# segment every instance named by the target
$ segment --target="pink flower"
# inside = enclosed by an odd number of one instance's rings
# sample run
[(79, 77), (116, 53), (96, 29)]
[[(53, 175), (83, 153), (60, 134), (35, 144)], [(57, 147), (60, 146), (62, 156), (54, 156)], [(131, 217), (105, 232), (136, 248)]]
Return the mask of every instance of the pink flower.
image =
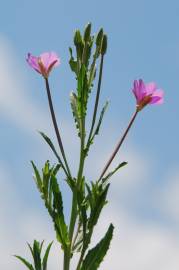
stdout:
[(52, 68), (57, 66), (60, 64), (60, 60), (56, 53), (54, 52), (46, 52), (37, 57), (30, 54), (32, 53), (28, 53), (27, 59), (26, 59), (29, 65), (39, 73), (45, 78), (48, 78), (50, 71), (51, 73)]
[(146, 105), (151, 104), (162, 104), (163, 102), (163, 91), (162, 89), (158, 89), (155, 83), (153, 82), (151, 82), (147, 84), (144, 83), (142, 79), (138, 80), (138, 81), (136, 80), (134, 81), (134, 85), (132, 90), (136, 98), (137, 104), (137, 110), (139, 111), (143, 109)]

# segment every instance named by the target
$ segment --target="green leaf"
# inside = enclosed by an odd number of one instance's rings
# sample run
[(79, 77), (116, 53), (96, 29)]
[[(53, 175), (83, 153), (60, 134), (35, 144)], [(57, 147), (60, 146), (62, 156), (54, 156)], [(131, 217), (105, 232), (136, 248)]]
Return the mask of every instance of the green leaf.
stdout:
[(43, 240), (40, 245), (40, 254), (41, 254), (44, 242), (44, 240)]
[(112, 172), (108, 173), (108, 175), (106, 177), (102, 178), (102, 182), (104, 183), (105, 182), (110, 178), (113, 176), (111, 175), (113, 175), (121, 168), (128, 164), (127, 162), (123, 162), (119, 164)]
[(70, 56), (69, 64), (72, 71), (75, 72), (76, 75), (78, 75), (78, 64), (76, 59), (75, 61), (72, 53), (72, 48), (69, 48)]
[(33, 258), (33, 250), (30, 244), (28, 242), (27, 244), (30, 250), (32, 256)]
[(83, 177), (81, 182), (81, 186), (77, 192), (77, 199), (78, 207), (79, 211), (80, 223), (82, 223), (83, 227), (83, 241), (85, 242), (86, 233), (87, 227), (87, 207), (85, 195), (85, 178)]
[(62, 165), (63, 167), (63, 164), (60, 157), (57, 152), (51, 140), (45, 133), (41, 132), (39, 132), (40, 134), (50, 147), (57, 158), (61, 166)]
[[(68, 244), (69, 246), (69, 241), (68, 230), (65, 221), (63, 211), (63, 205), (62, 196), (56, 176), (57, 173), (61, 166), (60, 164), (51, 167), (49, 162), (48, 160), (45, 164), (44, 168), (42, 170), (42, 178), (40, 175), (35, 165), (33, 166), (36, 173), (37, 177), (41, 179), (41, 188), (40, 190), (41, 196), (50, 215), (54, 224), (55, 229), (57, 237), (57, 239), (62, 245), (63, 250)], [(41, 253), (41, 246), (38, 246), (37, 242), (34, 243), (33, 258), (34, 256), (34, 249), (35, 251), (35, 256), (36, 254), (35, 260), (37, 265), (38, 263), (39, 266), (38, 256), (37, 252)], [(69, 179), (65, 180), (72, 186), (72, 181), (71, 183)], [(29, 244), (29, 248), (31, 248), (30, 246)]]
[(20, 256), (14, 255), (14, 256), (20, 260), (29, 270), (34, 270), (33, 266), (31, 265), (33, 264), (31, 264), (26, 260)]
[(84, 118), (86, 113), (87, 106), (88, 94), (88, 87), (87, 76), (87, 72), (86, 68), (84, 64), (82, 64), (79, 74), (78, 79), (77, 89), (78, 105), (78, 109), (80, 118)]
[(53, 242), (51, 242), (48, 246), (46, 250), (45, 254), (43, 258), (42, 267), (43, 265), (43, 270), (47, 270), (47, 262), (49, 253)]
[(79, 134), (78, 134), (80, 138), (80, 118), (78, 110), (78, 99), (75, 93), (73, 92), (71, 92), (70, 96), (70, 100), (72, 111), (76, 126), (77, 129)]
[(41, 264), (40, 249), (40, 245), (38, 241), (34, 240), (33, 249), (33, 256), (34, 260), (35, 270), (41, 270)]
[(110, 185), (108, 183), (103, 189), (103, 185), (99, 185), (99, 187), (97, 183), (94, 185), (93, 183), (93, 188), (91, 194), (92, 195), (91, 198), (89, 196), (89, 200), (91, 211), (89, 219), (88, 226), (89, 228), (93, 228), (97, 223), (99, 217), (102, 210), (102, 209), (107, 202), (106, 199), (108, 191)]
[(112, 224), (110, 224), (110, 225), (107, 232), (104, 237), (93, 249), (89, 250), (89, 251), (84, 260), (82, 266), (80, 270), (96, 270), (99, 268), (100, 264), (103, 260), (103, 259), (107, 252), (109, 248), (110, 243), (113, 235), (113, 230), (114, 228)]
[(103, 118), (109, 104), (109, 103), (110, 102), (106, 101), (105, 105), (104, 105), (100, 114), (99, 120), (95, 131), (93, 137), (94, 139), (94, 136), (99, 134), (99, 132)]
[(31, 163), (33, 167), (35, 175), (34, 179), (38, 188), (41, 193), (42, 191), (42, 180), (39, 172), (33, 161), (31, 161)]
[(65, 222), (63, 211), (63, 204), (62, 195), (60, 191), (58, 183), (56, 178), (53, 174), (51, 177), (51, 181), (53, 194), (53, 217), (52, 217), (54, 221), (55, 227), (57, 234), (57, 238), (62, 245), (63, 248), (67, 245), (69, 244), (69, 240), (67, 226)]

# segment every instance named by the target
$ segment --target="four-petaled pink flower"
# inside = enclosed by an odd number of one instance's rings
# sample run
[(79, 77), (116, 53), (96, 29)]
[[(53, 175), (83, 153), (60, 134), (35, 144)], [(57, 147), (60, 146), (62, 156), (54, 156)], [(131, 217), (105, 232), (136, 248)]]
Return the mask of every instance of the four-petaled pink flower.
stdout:
[(60, 60), (56, 53), (54, 52), (46, 52), (37, 57), (30, 54), (32, 53), (28, 53), (27, 59), (26, 59), (29, 65), (39, 73), (45, 78), (47, 79), (49, 75), (50, 71), (51, 73), (52, 68), (57, 66), (60, 64)]
[(135, 80), (134, 83), (133, 89), (132, 90), (136, 98), (137, 104), (137, 110), (139, 111), (143, 109), (146, 105), (151, 104), (162, 104), (163, 102), (163, 91), (162, 89), (158, 89), (155, 83), (153, 82), (152, 82), (145, 84), (141, 78), (139, 81)]

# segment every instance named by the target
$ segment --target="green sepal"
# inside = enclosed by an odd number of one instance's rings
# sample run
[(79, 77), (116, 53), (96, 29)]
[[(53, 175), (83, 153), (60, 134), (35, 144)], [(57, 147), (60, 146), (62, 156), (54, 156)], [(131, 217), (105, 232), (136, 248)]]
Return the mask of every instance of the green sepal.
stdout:
[(112, 224), (111, 223), (104, 237), (94, 248), (90, 250), (83, 261), (82, 266), (80, 269), (81, 270), (96, 270), (98, 269), (106, 254), (109, 248), (113, 233), (114, 228)]

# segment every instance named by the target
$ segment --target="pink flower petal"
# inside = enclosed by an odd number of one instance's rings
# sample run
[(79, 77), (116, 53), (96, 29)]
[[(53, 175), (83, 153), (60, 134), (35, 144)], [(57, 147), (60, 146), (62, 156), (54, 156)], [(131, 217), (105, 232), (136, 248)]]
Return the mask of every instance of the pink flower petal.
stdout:
[(151, 83), (146, 84), (146, 89), (147, 95), (153, 94), (156, 90), (156, 88), (157, 88), (155, 83), (153, 82), (149, 82)]
[(48, 78), (49, 74), (53, 68), (54, 67), (58, 66), (60, 64), (60, 60), (56, 53), (54, 52), (44, 52), (46, 53), (42, 53), (39, 57), (33, 56), (29, 53), (27, 59), (26, 59), (29, 65), (38, 72), (45, 78)]
[(155, 83), (153, 82), (146, 84), (144, 83), (142, 79), (138, 80), (135, 80), (133, 85), (133, 89), (132, 90), (135, 96), (137, 103), (137, 110), (139, 111), (143, 109), (146, 105), (151, 104), (159, 104), (163, 103), (163, 90), (161, 89), (157, 89), (157, 87)]
[(159, 90), (156, 90), (152, 96), (152, 98), (150, 102), (150, 104), (162, 104), (164, 101), (164, 96), (163, 98), (164, 94), (164, 93), (162, 89), (157, 89)]
[(55, 62), (54, 66), (58, 66), (60, 63), (60, 61), (56, 53), (54, 52), (46, 52), (42, 54), (41, 53), (40, 58), (47, 72), (48, 70), (48, 69), (51, 65), (54, 61)]
[(146, 88), (144, 83), (142, 79), (140, 79), (139, 82), (138, 93), (138, 97), (137, 101), (140, 102), (146, 95)]
[(38, 63), (38, 57), (33, 56), (29, 53), (28, 52), (28, 56), (26, 60), (30, 66), (38, 72), (40, 73), (40, 69)]

